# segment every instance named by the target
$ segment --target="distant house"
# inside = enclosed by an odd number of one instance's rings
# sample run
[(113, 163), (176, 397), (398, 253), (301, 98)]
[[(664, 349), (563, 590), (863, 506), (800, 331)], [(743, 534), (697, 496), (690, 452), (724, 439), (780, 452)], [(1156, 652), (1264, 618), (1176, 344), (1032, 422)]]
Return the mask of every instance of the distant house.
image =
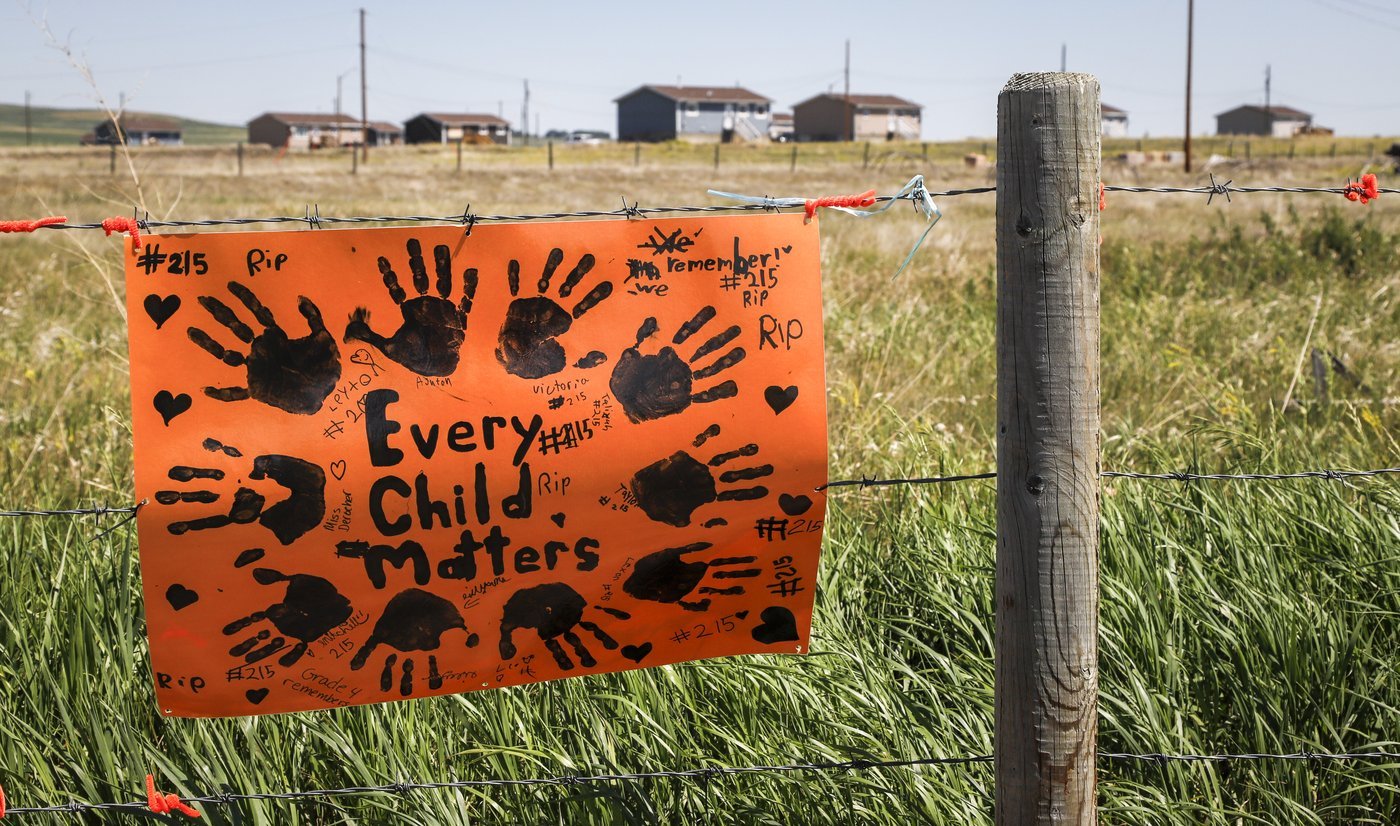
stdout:
[(489, 143), (509, 145), (511, 141), (510, 122), (494, 115), (478, 114), (422, 113), (405, 122), (404, 137), (408, 144), (433, 143)]
[(109, 119), (97, 124), (93, 133), (93, 143), (105, 145), (126, 143), (140, 145), (182, 145), (182, 130), (178, 121), (171, 118), (143, 115), (123, 115), (119, 117), (120, 128)]
[(619, 141), (650, 141), (682, 140), (703, 142), (768, 141), (772, 118), (771, 99), (742, 87), (644, 85), (614, 100), (617, 105)]
[(371, 121), (368, 125), (368, 142), (370, 146), (384, 146), (399, 145), (404, 142), (404, 131), (402, 127), (396, 124), (384, 121)]
[(1273, 105), (1268, 107), (1253, 105), (1243, 105), (1217, 115), (1217, 135), (1259, 135), (1286, 138), (1290, 138), (1299, 133), (1312, 130), (1312, 114), (1289, 107)]
[(921, 135), (921, 106), (898, 96), (879, 94), (854, 94), (847, 96), (831, 93), (824, 93), (797, 104), (794, 108), (794, 133), (798, 141), (883, 140), (918, 140)]
[(774, 113), (772, 119), (769, 130), (769, 138), (776, 142), (785, 142), (793, 140), (794, 134), (794, 118), (792, 113)]
[(361, 138), (361, 122), (348, 115), (269, 112), (248, 122), (248, 142), (292, 149), (311, 149), (350, 145), (359, 145)]
[(1118, 138), (1128, 137), (1128, 113), (1124, 110), (1105, 104), (1101, 104), (1101, 137)]

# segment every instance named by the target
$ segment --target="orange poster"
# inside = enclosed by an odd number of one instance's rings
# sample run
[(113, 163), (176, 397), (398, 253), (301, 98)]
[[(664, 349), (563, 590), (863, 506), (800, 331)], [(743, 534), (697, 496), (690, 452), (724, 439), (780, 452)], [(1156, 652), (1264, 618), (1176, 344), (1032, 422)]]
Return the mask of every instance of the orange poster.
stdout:
[(430, 227), (148, 236), (126, 259), (137, 494), (148, 503), (137, 514), (151, 658), (160, 710), (176, 716), (226, 716), (298, 711), (478, 690), (725, 655), (806, 651), (825, 508), (826, 430), (818, 225), (797, 215), (752, 216)]

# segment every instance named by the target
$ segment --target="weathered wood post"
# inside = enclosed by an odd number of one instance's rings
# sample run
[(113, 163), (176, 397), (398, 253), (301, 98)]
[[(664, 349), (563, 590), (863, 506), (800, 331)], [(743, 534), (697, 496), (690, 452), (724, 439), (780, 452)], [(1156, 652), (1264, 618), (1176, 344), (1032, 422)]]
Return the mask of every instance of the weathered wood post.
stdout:
[(548, 167), (551, 172), (554, 168), (554, 143), (551, 139), (547, 145), (548, 163)]
[(456, 143), (456, 172), (459, 173), (462, 171), (463, 163), (463, 146), (464, 140), (460, 137)]
[(795, 173), (797, 167), (798, 157), (798, 146), (795, 140), (791, 148), (790, 173)]
[(1099, 486), (1099, 272), (1100, 90), (1095, 76), (1078, 73), (1014, 74), (998, 97), (997, 189), (998, 533), (996, 566), (995, 729), (996, 823), (1006, 825), (1096, 823), (1097, 661)]
[(237, 162), (238, 176), (242, 177), (244, 173), (244, 144), (240, 141), (237, 145)]

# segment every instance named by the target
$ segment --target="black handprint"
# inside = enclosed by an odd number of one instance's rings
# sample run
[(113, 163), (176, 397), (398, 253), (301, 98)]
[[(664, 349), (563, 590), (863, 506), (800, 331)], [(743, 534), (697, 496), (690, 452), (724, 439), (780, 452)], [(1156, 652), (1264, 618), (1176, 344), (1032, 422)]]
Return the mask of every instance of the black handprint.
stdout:
[[(288, 545), (319, 524), (325, 513), (325, 473), (320, 467), (295, 457), (277, 454), (255, 456), (248, 478), (255, 480), (269, 479), (290, 491), (286, 498), (270, 507), (264, 507), (267, 498), (250, 488), (241, 486), (235, 492), (229, 513), (172, 522), (168, 527), (170, 534), (181, 535), (193, 531), (221, 528), (231, 524), (248, 524), (257, 522), (272, 532), (283, 545)], [(155, 498), (160, 505), (173, 505), (179, 503), (210, 503), (219, 501), (221, 494), (210, 490), (180, 491), (156, 491)], [(170, 479), (181, 482), (189, 482), (197, 479), (219, 481), (225, 479), (226, 471), (216, 468), (174, 466), (167, 472)], [(208, 451), (241, 459), (242, 452), (207, 438), (202, 445)]]
[[(361, 670), (377, 646), (384, 644), (400, 652), (439, 650), (443, 634), (452, 629), (466, 630), (464, 619), (452, 602), (425, 591), (410, 587), (390, 599), (368, 638), (355, 654), (350, 665), (352, 670)], [(408, 656), (402, 660), (402, 676), (399, 689), (401, 696), (411, 696), (415, 661)], [(389, 654), (385, 659), (380, 682), (382, 691), (390, 691), (393, 684), (393, 671), (398, 659), (398, 654)], [(435, 655), (429, 655), (427, 663), (427, 683), (430, 689), (439, 689), (443, 683)], [(479, 644), (479, 635), (468, 633), (465, 646), (471, 648)]]
[[(222, 633), (231, 637), (256, 623), (267, 621), (280, 633), (299, 641), (277, 661), (284, 666), (292, 666), (306, 653), (308, 645), (348, 619), (352, 612), (351, 604), (327, 579), (307, 574), (286, 575), (270, 568), (253, 569), (253, 579), (263, 586), (284, 582), (288, 584), (283, 599), (263, 610), (234, 621), (225, 626)], [(271, 632), (264, 629), (234, 645), (229, 651), (230, 655), (242, 657), (249, 663), (257, 662), (285, 648), (287, 643), (283, 636), (271, 637)]]
[(470, 267), (463, 272), (463, 295), (458, 305), (449, 299), (452, 289), (452, 263), (450, 248), (443, 243), (434, 247), (437, 295), (428, 295), (429, 280), (418, 238), (407, 241), (408, 261), (417, 297), (408, 300), (388, 259), (382, 256), (378, 257), (378, 266), (391, 298), (399, 305), (403, 321), (397, 331), (388, 339), (370, 328), (368, 308), (359, 307), (352, 313), (344, 335), (344, 341), (359, 340), (376, 347), (392, 360), (420, 376), (450, 376), (457, 368), (469, 314), (478, 284), (478, 270)]
[[(518, 651), (513, 641), (514, 631), (523, 628), (533, 628), (562, 671), (573, 670), (574, 664), (557, 640), (561, 636), (571, 646), (581, 665), (591, 667), (598, 664), (573, 629), (581, 627), (591, 633), (607, 650), (618, 649), (618, 643), (594, 622), (582, 618), (588, 602), (576, 591), (565, 583), (547, 583), (518, 591), (506, 601), (503, 612), (499, 653), (504, 660), (514, 659)], [(598, 610), (620, 619), (630, 619), (630, 614), (602, 606), (594, 606)]]
[(717, 587), (699, 585), (708, 574), (712, 580), (742, 579), (758, 577), (762, 570), (755, 567), (735, 568), (744, 565), (754, 565), (756, 556), (723, 557), (702, 561), (685, 561), (682, 556), (711, 548), (711, 543), (699, 542), (680, 547), (664, 549), (648, 555), (639, 560), (623, 586), (625, 592), (638, 599), (669, 604), (676, 604), (688, 611), (704, 611), (710, 607), (711, 600), (708, 596), (691, 602), (684, 599), (695, 592), (706, 595), (740, 595), (744, 593), (743, 585)]
[[(562, 249), (551, 250), (537, 285), (539, 296), (520, 298), (520, 262), (514, 258), (508, 264), (508, 283), (513, 300), (508, 308), (500, 331), (497, 358), (509, 373), (526, 379), (537, 379), (560, 372), (566, 366), (567, 356), (557, 338), (569, 331), (573, 322), (611, 295), (614, 286), (608, 280), (595, 285), (569, 312), (554, 300), (546, 296), (552, 277), (564, 258)], [(594, 267), (595, 257), (585, 253), (557, 290), (561, 300), (569, 298), (579, 283)], [(594, 350), (575, 362), (576, 367), (592, 367), (604, 362), (607, 356)]]
[(309, 324), (310, 334), (293, 340), (277, 324), (272, 314), (245, 285), (230, 280), (227, 289), (247, 307), (264, 330), (257, 335), (223, 302), (212, 296), (200, 296), (197, 301), (218, 321), (249, 347), (248, 355), (226, 349), (197, 326), (188, 328), (188, 336), (197, 345), (227, 365), (246, 367), (246, 387), (204, 387), (204, 394), (226, 403), (250, 398), (292, 413), (309, 414), (317, 412), (338, 381), (341, 374), (339, 351), (333, 338), (324, 326), (318, 307), (305, 296), (299, 297), (298, 308)]
[[(729, 379), (699, 393), (692, 393), (694, 381), (711, 378), (739, 363), (747, 356), (743, 347), (734, 347), (707, 367), (692, 370), (692, 365), (723, 348), (740, 335), (740, 326), (734, 325), (709, 338), (688, 360), (683, 360), (672, 346), (665, 346), (653, 355), (641, 355), (641, 344), (659, 331), (655, 317), (645, 320), (638, 331), (635, 345), (625, 350), (617, 361), (610, 379), (610, 387), (630, 420), (637, 424), (682, 412), (693, 403), (705, 403), (735, 396), (738, 391), (736, 381)], [(706, 306), (679, 328), (672, 339), (672, 345), (681, 346), (717, 315), (714, 306)]]
[[(716, 481), (728, 484), (750, 481), (772, 475), (773, 465), (766, 464), (720, 471), (720, 467), (736, 459), (756, 456), (759, 450), (756, 444), (750, 443), (734, 450), (717, 453), (705, 463), (684, 451), (679, 451), (637, 471), (628, 484), (642, 511), (652, 520), (677, 527), (690, 526), (693, 513), (700, 507), (718, 501), (744, 501), (762, 498), (768, 495), (768, 489), (760, 485), (719, 490)], [(710, 438), (720, 433), (719, 425), (712, 425), (697, 437), (693, 444), (697, 449)]]

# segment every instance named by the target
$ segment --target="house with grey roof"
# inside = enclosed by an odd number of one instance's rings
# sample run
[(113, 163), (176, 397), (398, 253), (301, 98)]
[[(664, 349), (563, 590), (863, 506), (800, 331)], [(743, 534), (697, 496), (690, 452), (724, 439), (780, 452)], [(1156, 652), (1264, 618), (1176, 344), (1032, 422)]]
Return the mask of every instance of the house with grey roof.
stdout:
[(119, 116), (116, 123), (109, 119), (97, 124), (93, 132), (93, 141), (98, 144), (171, 145), (182, 145), (182, 130), (179, 122), (172, 118), (148, 115), (124, 114)]
[(260, 143), (279, 148), (284, 147), (295, 150), (324, 148), (360, 144), (362, 126), (360, 121), (346, 114), (267, 112), (248, 122), (248, 142), (255, 144)]
[(918, 140), (921, 135), (921, 105), (895, 95), (879, 94), (857, 94), (845, 95), (827, 92), (794, 105), (794, 133), (798, 141), (829, 141)]
[(1101, 137), (1122, 138), (1128, 137), (1128, 113), (1124, 110), (1101, 102)]
[(1290, 138), (1301, 132), (1305, 132), (1312, 128), (1313, 115), (1291, 107), (1275, 105), (1268, 106), (1242, 105), (1217, 115), (1217, 135), (1259, 135), (1283, 138)]
[(768, 141), (772, 120), (772, 99), (742, 87), (661, 85), (651, 84), (642, 86), (616, 99), (619, 141), (649, 141), (684, 140), (701, 142)]
[(422, 113), (405, 122), (404, 135), (405, 141), (410, 144), (429, 143), (489, 143), (509, 145), (511, 141), (511, 132), (509, 122), (495, 115), (470, 113)]

